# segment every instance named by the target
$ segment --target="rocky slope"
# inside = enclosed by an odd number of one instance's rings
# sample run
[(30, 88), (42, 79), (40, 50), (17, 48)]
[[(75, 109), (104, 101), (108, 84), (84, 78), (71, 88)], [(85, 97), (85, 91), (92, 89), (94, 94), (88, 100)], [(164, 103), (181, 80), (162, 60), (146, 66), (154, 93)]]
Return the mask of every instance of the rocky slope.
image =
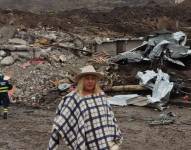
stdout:
[(47, 10), (59, 11), (75, 9), (84, 8), (88, 8), (92, 10), (109, 10), (115, 7), (126, 6), (144, 6), (148, 4), (152, 4), (155, 3), (166, 6), (171, 5), (173, 0), (159, 0), (161, 1), (155, 0), (90, 0), (65, 0), (0, 0), (0, 8), (4, 8), (24, 10), (35, 12), (37, 12)]

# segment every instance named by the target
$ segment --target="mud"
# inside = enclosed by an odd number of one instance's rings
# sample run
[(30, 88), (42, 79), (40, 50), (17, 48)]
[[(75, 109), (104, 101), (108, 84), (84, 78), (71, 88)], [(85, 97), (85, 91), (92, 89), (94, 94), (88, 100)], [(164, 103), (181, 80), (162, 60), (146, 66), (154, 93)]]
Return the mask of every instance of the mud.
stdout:
[[(191, 109), (187, 108), (178, 108), (174, 106), (169, 106), (171, 107), (164, 112), (171, 112), (175, 113), (176, 117), (175, 116), (176, 121), (175, 124), (168, 125), (164, 126), (158, 126), (152, 127), (148, 125), (148, 121), (152, 118), (157, 118), (161, 113), (150, 108), (132, 107), (125, 107), (121, 108), (117, 107), (113, 108), (123, 134), (124, 138), (123, 144), (121, 146), (121, 150), (145, 150), (143, 149), (151, 150), (155, 149), (156, 150), (187, 150), (191, 149), (191, 145), (190, 141), (191, 135), (191, 119), (190, 112), (191, 114)], [(18, 105), (13, 107), (12, 105), (8, 120), (4, 120), (0, 118), (0, 131), (1, 135), (0, 142), (0, 150), (43, 150), (47, 148), (49, 138), (53, 119), (55, 111), (49, 110), (35, 109), (28, 107), (23, 107)], [(62, 141), (59, 149), (66, 149), (66, 147)]]

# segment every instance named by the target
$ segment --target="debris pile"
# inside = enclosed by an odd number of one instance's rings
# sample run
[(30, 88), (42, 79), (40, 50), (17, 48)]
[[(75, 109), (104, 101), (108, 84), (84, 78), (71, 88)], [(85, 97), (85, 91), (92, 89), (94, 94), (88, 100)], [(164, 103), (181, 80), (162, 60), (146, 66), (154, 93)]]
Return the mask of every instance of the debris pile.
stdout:
[(166, 114), (162, 113), (164, 114), (159, 114), (161, 115), (157, 118), (153, 118), (148, 121), (148, 124), (151, 126), (166, 125), (172, 124), (175, 123), (175, 119), (176, 115), (174, 113), (170, 112)]
[[(191, 50), (189, 46), (186, 46), (187, 36), (182, 32), (170, 33), (172, 32), (163, 31), (162, 32), (158, 32), (151, 36), (146, 37), (147, 41), (145, 41), (139, 46), (135, 48), (131, 49), (112, 57), (108, 59), (108, 63), (111, 64), (115, 63), (122, 67), (121, 65), (128, 67), (132, 65), (135, 67), (142, 66), (142, 68), (137, 72), (136, 76), (139, 81), (139, 84), (144, 87), (137, 88), (138, 85), (129, 85), (113, 86), (109, 91), (134, 92), (142, 91), (140, 95), (118, 95), (111, 98), (109, 100), (111, 104), (123, 106), (126, 105), (136, 105), (138, 103), (142, 106), (150, 106), (158, 109), (162, 111), (171, 100), (172, 95), (187, 97), (189, 98), (191, 92), (189, 78), (190, 80), (189, 74), (190, 66)], [(152, 90), (152, 92), (147, 95), (144, 88)], [(187, 72), (187, 77), (178, 69), (181, 69)], [(136, 98), (130, 96), (141, 97), (140, 104), (137, 97)], [(133, 90), (129, 87), (133, 86)], [(147, 70), (151, 68), (153, 70)], [(165, 71), (166, 73), (162, 72)]]
[[(20, 102), (35, 106), (41, 103), (50, 103), (54, 104), (62, 95), (58, 92), (52, 94), (52, 91), (57, 91), (57, 89), (63, 90), (64, 87), (59, 84), (65, 83), (69, 84), (73, 82), (73, 76), (79, 68), (85, 65), (88, 59), (91, 52), (85, 47), (82, 39), (76, 35), (71, 34), (67, 33), (50, 30), (44, 30), (15, 28), (12, 31), (12, 26), (5, 26), (0, 29), (0, 37), (1, 41), (0, 48), (0, 66), (3, 73), (11, 78), (11, 82), (15, 85), (14, 89), (11, 93), (13, 102)], [(51, 97), (50, 95), (55, 95)]]
[(165, 106), (169, 101), (169, 97), (172, 90), (174, 86), (174, 83), (169, 81), (170, 79), (168, 74), (162, 72), (162, 70), (158, 70), (158, 73), (155, 73), (155, 72), (151, 70), (148, 70), (144, 72), (146, 73), (140, 72), (137, 73), (137, 78), (141, 79), (140, 80), (140, 84), (152, 90), (152, 96), (149, 95), (147, 96), (148, 100), (148, 104), (152, 105), (157, 103), (158, 109), (163, 110), (163, 106)]
[(137, 62), (146, 61), (150, 61), (155, 67), (155, 68), (164, 66), (165, 61), (179, 65), (185, 67), (185, 64), (179, 59), (185, 58), (191, 56), (191, 50), (189, 47), (185, 46), (187, 39), (185, 33), (181, 32), (172, 33), (168, 32), (164, 32), (162, 33), (158, 33), (149, 36), (147, 41), (144, 41), (142, 45), (134, 49), (120, 54), (110, 59), (109, 61), (113, 63), (122, 63), (122, 64), (126, 63)]
[[(169, 101), (170, 92), (181, 93), (186, 90), (184, 83), (176, 78), (176, 73), (173, 75), (166, 70), (170, 69), (166, 62), (175, 64), (184, 68), (189, 67), (189, 60), (191, 53), (190, 47), (186, 46), (187, 38), (186, 34), (182, 32), (158, 32), (145, 38), (135, 38), (129, 37), (117, 38), (115, 37), (109, 38), (86, 36), (55, 30), (51, 28), (39, 28), (33, 29), (22, 26), (16, 27), (10, 25), (0, 28), (0, 61), (1, 71), (6, 75), (10, 77), (15, 86), (11, 94), (13, 102), (20, 102), (35, 106), (43, 106), (47, 107), (55, 105), (60, 99), (64, 95), (75, 87), (74, 76), (83, 65), (91, 64), (105, 75), (104, 79), (101, 83), (103, 89), (108, 93), (115, 96), (111, 99), (112, 104), (118, 104), (121, 99), (123, 101), (123, 105), (150, 106), (163, 110), (163, 108)], [(130, 42), (134, 43), (130, 47), (127, 46)], [(136, 42), (140, 43), (143, 41), (138, 47)], [(137, 84), (139, 79), (140, 85)], [(119, 95), (115, 95), (116, 91)]]
[[(139, 72), (137, 73), (137, 77), (140, 81), (140, 85), (144, 87), (136, 88), (139, 86), (137, 85), (132, 85), (124, 86), (121, 88), (120, 89), (118, 85), (118, 90), (115, 91), (125, 91), (130, 92), (134, 91), (134, 92), (148, 89), (152, 91), (151, 95), (147, 95), (147, 96), (142, 93), (142, 95), (134, 94), (121, 95), (117, 95), (108, 99), (111, 105), (125, 106), (129, 105), (142, 106), (150, 106), (158, 109), (162, 111), (165, 108), (169, 101), (170, 95), (174, 86), (174, 83), (169, 81), (170, 79), (168, 74), (161, 72), (163, 71), (159, 69), (157, 73), (152, 70), (147, 70), (144, 72)], [(113, 89), (117, 88), (114, 85)], [(131, 88), (132, 86), (132, 90)]]

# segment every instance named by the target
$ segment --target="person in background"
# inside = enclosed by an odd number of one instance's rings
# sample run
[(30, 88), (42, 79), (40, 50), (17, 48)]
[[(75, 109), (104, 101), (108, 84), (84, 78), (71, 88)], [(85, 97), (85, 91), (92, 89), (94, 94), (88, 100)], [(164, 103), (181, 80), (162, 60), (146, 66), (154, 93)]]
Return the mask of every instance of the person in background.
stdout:
[(107, 101), (104, 93), (101, 89), (99, 85), (99, 81), (102, 77), (102, 74), (97, 72), (96, 71), (93, 66), (89, 65), (81, 68), (81, 73), (76, 76), (77, 85), (76, 89), (64, 97), (58, 106), (57, 112), (54, 121), (51, 136), (49, 142), (48, 150), (57, 150), (60, 140), (63, 139), (70, 149), (75, 150), (118, 150), (120, 145), (122, 141), (122, 136), (120, 130), (117, 125), (116, 120), (110, 106)]
[(12, 89), (12, 85), (7, 81), (9, 80), (4, 80), (4, 76), (1, 72), (0, 74), (0, 106), (4, 107), (3, 108), (3, 118), (6, 119), (7, 119), (8, 115), (8, 108), (10, 104), (10, 100), (8, 95), (8, 91)]

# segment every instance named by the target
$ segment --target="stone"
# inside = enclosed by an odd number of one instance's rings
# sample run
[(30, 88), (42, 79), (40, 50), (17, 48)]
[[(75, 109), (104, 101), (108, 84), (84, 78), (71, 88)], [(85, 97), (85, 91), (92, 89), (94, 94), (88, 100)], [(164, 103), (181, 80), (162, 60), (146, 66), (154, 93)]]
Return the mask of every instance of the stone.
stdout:
[(3, 58), (0, 63), (2, 65), (12, 65), (14, 62), (14, 60), (12, 56), (8, 56), (4, 58)]
[(74, 43), (70, 42), (67, 42), (63, 43), (59, 43), (59, 46), (64, 47), (68, 48), (67, 47), (69, 48), (72, 47), (75, 47)]
[(57, 37), (54, 33), (52, 33), (44, 35), (44, 38), (46, 38), (50, 40), (54, 41), (58, 38)]
[(59, 61), (62, 62), (66, 62), (67, 60), (65, 55), (60, 55), (59, 57)]
[(72, 34), (60, 32), (62, 33), (60, 33), (61, 39), (59, 39), (60, 43), (61, 41), (64, 42), (70, 42), (74, 40), (74, 36)]
[(46, 49), (41, 49), (41, 50), (36, 52), (35, 56), (38, 58), (43, 58), (47, 59), (49, 56), (50, 51), (51, 53), (51, 47), (50, 47)]
[(82, 48), (84, 47), (84, 43), (83, 42), (80, 38), (76, 38), (73, 42), (74, 42), (75, 47)]
[(23, 95), (23, 93), (22, 89), (18, 88), (15, 88), (14, 97), (18, 97), (22, 95)]
[(16, 31), (16, 27), (9, 25), (5, 25), (7, 26), (2, 26), (4, 27), (0, 28), (0, 44), (4, 44), (7, 43), (8, 39), (13, 38), (14, 35)]
[(2, 50), (0, 50), (0, 55), (1, 57), (5, 57), (6, 56), (6, 52)]
[(18, 56), (18, 58), (27, 59), (31, 59), (32, 58), (32, 54), (28, 52), (16, 52), (13, 54)]
[(40, 38), (42, 39), (38, 39), (35, 41), (35, 45), (39, 45), (38, 44), (42, 45), (46, 45), (50, 44), (50, 43), (49, 39), (45, 38)]
[(17, 38), (12, 38), (14, 39), (9, 39), (8, 43), (9, 41), (9, 44), (24, 45), (27, 45), (27, 42), (25, 40)]

